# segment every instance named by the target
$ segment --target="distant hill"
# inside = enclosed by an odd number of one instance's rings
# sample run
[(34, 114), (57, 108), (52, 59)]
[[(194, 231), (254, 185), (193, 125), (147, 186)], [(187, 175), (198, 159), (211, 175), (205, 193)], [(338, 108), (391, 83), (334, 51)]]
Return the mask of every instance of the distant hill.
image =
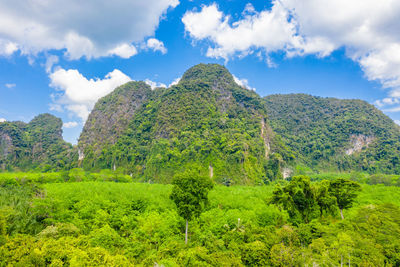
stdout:
[(274, 131), (281, 135), (288, 146), (295, 151), (299, 162), (304, 166), (321, 171), (335, 170), (343, 171), (360, 170), (372, 172), (400, 173), (400, 128), (388, 117), (372, 105), (362, 100), (346, 100), (318, 97), (302, 94), (290, 94), (288, 95), (271, 95), (264, 98), (271, 125)]
[(113, 93), (99, 100), (86, 123), (78, 144), (83, 153), (82, 167), (96, 171), (103, 168), (118, 168), (137, 177), (159, 182), (169, 182), (175, 173), (194, 166), (201, 166), (205, 172), (219, 182), (248, 184), (261, 183), (266, 180), (281, 176), (281, 168), (293, 159), (292, 153), (273, 132), (269, 126), (267, 120), (265, 101), (254, 92), (237, 85), (228, 70), (222, 66), (214, 64), (199, 64), (187, 70), (178, 84), (166, 89), (157, 89), (153, 91), (145, 83), (132, 82), (116, 89)]
[(28, 170), (35, 169), (43, 171), (70, 168), (74, 160), (74, 154), (72, 146), (64, 141), (62, 137), (62, 120), (49, 114), (42, 114), (37, 116), (28, 123), (20, 122), (4, 122), (0, 123), (0, 169), (7, 170)]

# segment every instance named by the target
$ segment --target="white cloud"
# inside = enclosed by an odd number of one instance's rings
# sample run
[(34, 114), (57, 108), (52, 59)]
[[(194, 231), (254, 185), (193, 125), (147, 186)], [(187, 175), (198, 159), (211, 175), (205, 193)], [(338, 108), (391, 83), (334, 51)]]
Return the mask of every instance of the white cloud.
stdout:
[(165, 54), (167, 53), (167, 49), (165, 47), (163, 42), (158, 40), (159, 39), (151, 38), (147, 40), (146, 46), (154, 51), (159, 51), (163, 54)]
[(166, 88), (167, 87), (164, 83), (156, 82), (152, 81), (148, 79), (146, 79), (145, 82), (147, 84), (150, 86), (152, 90), (153, 90), (158, 87), (162, 87)]
[(237, 77), (234, 75), (232, 75), (234, 79), (234, 80), (238, 85), (247, 89), (255, 91), (256, 89), (254, 88), (249, 86), (249, 84), (248, 80), (243, 78), (241, 79)]
[(0, 56), (9, 56), (11, 55), (18, 50), (18, 47), (16, 43), (1, 39), (0, 40)]
[(400, 99), (400, 22), (400, 1), (394, 0), (301, 0), (274, 0), (271, 9), (258, 12), (251, 6), (247, 5), (239, 20), (233, 22), (231, 17), (222, 13), (215, 4), (205, 6), (199, 11), (190, 11), (185, 14), (182, 19), (185, 29), (194, 40), (203, 40), (212, 41), (207, 51), (207, 56), (227, 59), (238, 56), (245, 56), (253, 53), (264, 56), (269, 63), (268, 53), (282, 51), (289, 57), (313, 54), (319, 57), (329, 56), (334, 50), (344, 47), (346, 51), (347, 56), (359, 64), (363, 70), (367, 79), (380, 82), (384, 88), (389, 88), (389, 96), (396, 99)]
[(5, 122), (6, 122), (6, 119), (4, 118), (0, 118), (0, 123)]
[(126, 44), (122, 44), (113, 49), (108, 52), (109, 55), (114, 55), (118, 56), (122, 58), (129, 58), (137, 54), (138, 53), (136, 47), (132, 45)]
[(394, 120), (394, 122), (398, 125), (400, 125), (400, 120)]
[(6, 83), (5, 86), (6, 87), (9, 89), (11, 89), (17, 86), (16, 85), (15, 83)]
[(176, 85), (180, 82), (181, 78), (182, 77), (179, 77), (177, 78), (170, 83), (168, 87), (170, 87)]
[(106, 0), (90, 1), (71, 0), (63, 1), (33, 0), (29, 1), (21, 0), (0, 1), (0, 55), (10, 55), (19, 49), (23, 54), (34, 55), (39, 52), (54, 50), (65, 50), (65, 55), (70, 59), (78, 59), (82, 57), (95, 58), (110, 55), (110, 51), (114, 51), (113, 55), (125, 57), (135, 55), (132, 43), (141, 42), (147, 37), (153, 35), (160, 21), (169, 8), (174, 8), (179, 4), (179, 0), (149, 0), (144, 2), (139, 0), (120, 0), (110, 1)]
[(53, 55), (49, 55), (46, 60), (45, 67), (47, 73), (51, 73), (52, 69), (53, 66), (59, 62), (59, 58), (57, 56)]
[(289, 14), (283, 6), (279, 2), (275, 2), (271, 10), (247, 15), (241, 20), (230, 24), (231, 16), (225, 16), (218, 8), (216, 4), (208, 6), (204, 6), (200, 12), (194, 12), (190, 11), (185, 14), (182, 19), (185, 26), (185, 30), (196, 40), (207, 39), (213, 42), (216, 46), (208, 48), (206, 56), (227, 59), (239, 53), (240, 56), (247, 55), (257, 48), (261, 48), (267, 52), (271, 52), (283, 49), (291, 49), (292, 47), (300, 45), (300, 37), (296, 35), (296, 24), (289, 20)]
[(71, 122), (67, 122), (63, 123), (63, 128), (73, 128), (78, 126), (79, 125), (78, 122), (74, 121), (69, 121)]
[(85, 121), (97, 100), (111, 92), (117, 87), (131, 80), (132, 79), (120, 71), (116, 69), (106, 75), (104, 79), (88, 79), (82, 75), (79, 71), (74, 69), (66, 70), (61, 68), (50, 74), (50, 79), (51, 81), (50, 86), (61, 92), (60, 93), (52, 96), (54, 103), (50, 107), (51, 110), (62, 111), (64, 108), (73, 114), (79, 117), (84, 121)]

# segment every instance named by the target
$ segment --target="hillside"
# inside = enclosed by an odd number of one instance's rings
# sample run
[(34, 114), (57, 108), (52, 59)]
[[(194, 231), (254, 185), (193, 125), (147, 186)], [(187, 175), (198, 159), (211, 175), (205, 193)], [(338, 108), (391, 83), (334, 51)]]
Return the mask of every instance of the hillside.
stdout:
[(62, 137), (62, 120), (49, 114), (42, 114), (37, 116), (28, 123), (20, 122), (6, 122), (0, 123), (0, 168), (4, 170), (30, 170), (35, 169), (43, 171), (51, 169), (59, 169), (70, 168), (74, 159), (74, 155), (72, 146), (64, 141)]
[[(120, 169), (136, 177), (159, 182), (169, 182), (175, 173), (195, 165), (200, 165), (205, 172), (219, 182), (248, 184), (261, 183), (265, 180), (280, 177), (281, 167), (293, 158), (290, 151), (273, 132), (266, 121), (266, 110), (264, 102), (256, 93), (241, 87), (235, 83), (233, 78), (226, 68), (215, 64), (199, 64), (186, 71), (179, 83), (167, 89), (156, 89), (153, 94), (148, 92), (149, 97), (138, 102), (135, 93), (128, 93), (124, 103), (112, 101), (125, 91), (118, 89), (98, 102), (89, 118), (102, 117), (101, 122), (94, 124), (93, 119), (89, 119), (84, 129), (96, 128), (98, 133), (102, 133), (103, 137), (95, 139), (96, 144), (85, 140), (90, 140), (88, 132), (84, 130), (80, 138), (78, 146), (83, 149), (84, 158), (82, 164), (85, 169), (96, 170), (107, 168)], [(116, 136), (107, 129), (113, 128), (114, 123), (110, 111), (119, 109), (120, 105), (131, 111), (126, 119), (130, 121), (119, 128), (119, 134)], [(99, 142), (101, 147), (101, 153), (96, 147)], [(130, 88), (131, 92), (138, 92), (136, 88)], [(101, 109), (104, 105), (107, 109)]]
[(106, 145), (114, 145), (118, 137), (127, 129), (129, 121), (131, 121), (136, 110), (140, 108), (144, 102), (150, 98), (154, 93), (149, 86), (143, 82), (129, 82), (117, 88), (110, 94), (98, 100), (93, 110), (90, 114), (85, 124), (79, 139), (79, 147), (80, 151), (93, 151), (93, 155), (98, 155)]
[(288, 95), (271, 95), (264, 98), (268, 112), (271, 126), (277, 133), (281, 135), (288, 146), (295, 151), (299, 162), (304, 166), (308, 166), (315, 170), (331, 171), (341, 171), (360, 170), (372, 172), (400, 173), (400, 128), (388, 117), (372, 105), (360, 100), (344, 100), (318, 97), (302, 94), (290, 94)]

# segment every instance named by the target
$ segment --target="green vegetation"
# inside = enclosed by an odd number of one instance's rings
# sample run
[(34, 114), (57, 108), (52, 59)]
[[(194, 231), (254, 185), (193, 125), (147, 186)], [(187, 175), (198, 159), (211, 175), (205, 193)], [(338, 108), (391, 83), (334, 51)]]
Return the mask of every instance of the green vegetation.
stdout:
[(130, 176), (136, 181), (171, 183), (175, 174), (183, 172), (194, 165), (201, 167), (202, 175), (207, 175), (218, 183), (228, 185), (260, 185), (297, 175), (317, 176), (321, 172), (341, 173), (344, 177), (360, 171), (362, 177), (366, 174), (375, 174), (370, 183), (394, 184), (396, 179), (390, 175), (400, 175), (400, 127), (375, 107), (361, 100), (345, 100), (317, 97), (301, 94), (273, 95), (262, 98), (255, 92), (239, 86), (226, 68), (217, 64), (199, 64), (187, 70), (178, 84), (167, 88), (152, 89), (145, 82), (130, 82), (118, 87), (108, 95), (98, 100), (86, 122), (76, 147), (63, 141), (61, 134), (62, 121), (49, 114), (41, 114), (28, 123), (20, 122), (0, 122), (0, 171), (29, 171), (44, 172), (67, 171), (81, 166), (86, 172), (99, 172), (106, 169)]
[(312, 168), (311, 172), (316, 171), (364, 171), (372, 173), (400, 174), (400, 133), (399, 126), (372, 105), (360, 100), (344, 100), (318, 97), (302, 94), (290, 94), (288, 95), (271, 95), (264, 98), (266, 103), (271, 126), (275, 132), (281, 135), (286, 145), (295, 152), (299, 165), (297, 170), (299, 174), (307, 172), (307, 168)]
[(288, 184), (283, 187), (278, 185), (273, 192), (271, 202), (273, 204), (277, 204), (287, 211), (290, 216), (292, 223), (297, 224), (303, 222), (308, 223), (313, 219), (322, 217), (325, 215), (334, 215), (338, 208), (342, 219), (343, 219), (343, 209), (351, 208), (360, 188), (359, 184), (355, 182), (341, 178), (329, 181), (325, 180), (311, 185), (310, 177), (304, 176), (294, 176)]
[[(214, 180), (221, 183), (244, 184), (258, 184), (281, 176), (280, 168), (293, 159), (292, 153), (272, 131), (265, 122), (266, 112), (263, 99), (254, 92), (238, 86), (226, 68), (215, 64), (200, 64), (188, 70), (183, 76), (179, 84), (166, 89), (159, 90), (140, 105), (138, 103), (129, 123), (114, 144), (105, 143), (101, 144), (88, 142), (87, 132), (83, 132), (78, 146), (85, 148), (82, 166), (87, 170), (93, 171), (116, 168), (143, 180), (165, 183), (170, 183), (175, 173), (179, 173), (193, 165), (202, 166), (203, 175), (207, 175), (211, 172)], [(100, 100), (110, 105), (115, 105), (115, 93)], [(102, 113), (99, 107), (104, 105), (98, 104), (92, 113), (97, 114)], [(89, 120), (85, 128), (92, 129), (94, 124)], [(100, 154), (90, 147), (103, 147)], [(108, 127), (112, 122), (100, 124), (98, 127)], [(132, 95), (136, 95), (140, 92), (137, 87)], [(99, 138), (95, 142), (99, 142), (103, 139)], [(274, 153), (274, 157), (268, 158)]]
[(4, 122), (0, 123), (0, 170), (20, 170), (24, 171), (29, 170), (44, 171), (68, 169), (72, 167), (76, 162), (77, 155), (71, 145), (65, 142), (62, 138), (62, 120), (49, 114), (41, 114), (33, 119), (28, 124), (21, 122)]
[[(88, 182), (43, 183), (39, 186), (31, 183), (3, 184), (0, 188), (0, 266), (97, 266), (101, 265), (116, 266), (152, 266), (156, 265), (173, 266), (282, 266), (327, 265), (376, 266), (399, 266), (400, 260), (400, 188), (391, 186), (362, 184), (358, 195), (353, 201), (353, 206), (343, 211), (344, 219), (340, 220), (339, 207), (334, 204), (329, 212), (319, 213), (319, 203), (331, 203), (319, 200), (321, 195), (326, 197), (330, 184), (336, 184), (335, 180), (310, 183), (307, 177), (302, 176), (286, 182), (282, 181), (275, 185), (253, 187), (239, 186), (228, 187), (217, 184), (208, 194), (209, 203), (198, 216), (193, 217), (189, 231), (190, 241), (186, 246), (184, 241), (185, 219), (179, 215), (176, 205), (170, 196), (173, 191), (173, 185), (140, 183)], [(300, 203), (302, 198), (313, 199), (314, 204), (304, 206), (313, 216), (303, 215), (307, 220), (297, 220), (297, 215), (270, 203), (278, 188), (300, 192), (296, 204)]]
[[(306, 266), (400, 266), (400, 128), (380, 111), (363, 101), (315, 97), (306, 95), (275, 95), (262, 98), (254, 92), (238, 86), (226, 68), (216, 64), (200, 64), (186, 71), (179, 83), (169, 88), (153, 90), (143, 82), (128, 82), (97, 102), (86, 123), (77, 147), (62, 140), (61, 120), (49, 114), (39, 115), (30, 122), (0, 122), (0, 266)], [(246, 187), (238, 185), (259, 185)]]
[(208, 203), (208, 194), (209, 190), (213, 188), (213, 184), (210, 178), (200, 175), (200, 170), (193, 169), (182, 174), (177, 174), (174, 178), (172, 183), (174, 187), (173, 188), (170, 197), (173, 200), (177, 207), (178, 214), (186, 220), (185, 237), (185, 245), (188, 241), (188, 221), (194, 218), (198, 218), (205, 207)]

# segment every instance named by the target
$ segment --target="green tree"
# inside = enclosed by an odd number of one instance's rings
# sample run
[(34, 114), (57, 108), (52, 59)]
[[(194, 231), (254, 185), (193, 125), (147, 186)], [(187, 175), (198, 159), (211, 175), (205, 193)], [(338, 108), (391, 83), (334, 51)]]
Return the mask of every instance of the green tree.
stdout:
[(337, 211), (336, 200), (335, 196), (332, 195), (329, 190), (330, 188), (330, 182), (327, 180), (323, 180), (315, 185), (314, 188), (315, 199), (319, 207), (321, 217), (325, 214), (330, 214), (334, 215)]
[(282, 187), (278, 185), (273, 192), (273, 195), (271, 201), (272, 204), (276, 204), (281, 206), (288, 211), (290, 217), (296, 221), (298, 221), (298, 218), (307, 223), (311, 220), (316, 211), (318, 206), (315, 200), (315, 194), (312, 187), (311, 188), (310, 178), (306, 176), (295, 176), (286, 186)]
[(188, 221), (195, 217), (199, 217), (204, 208), (208, 203), (208, 193), (213, 187), (213, 183), (209, 177), (201, 175), (199, 169), (195, 169), (179, 174), (175, 175), (172, 184), (174, 185), (171, 193), (170, 197), (175, 203), (177, 207), (178, 214), (186, 220), (185, 238), (185, 242), (187, 245), (188, 235)]
[(336, 201), (340, 211), (341, 217), (343, 220), (344, 218), (343, 213), (343, 209), (347, 209), (351, 207), (359, 191), (361, 191), (361, 188), (359, 184), (355, 182), (346, 179), (340, 178), (334, 180), (330, 182), (329, 190), (330, 194), (336, 198)]

